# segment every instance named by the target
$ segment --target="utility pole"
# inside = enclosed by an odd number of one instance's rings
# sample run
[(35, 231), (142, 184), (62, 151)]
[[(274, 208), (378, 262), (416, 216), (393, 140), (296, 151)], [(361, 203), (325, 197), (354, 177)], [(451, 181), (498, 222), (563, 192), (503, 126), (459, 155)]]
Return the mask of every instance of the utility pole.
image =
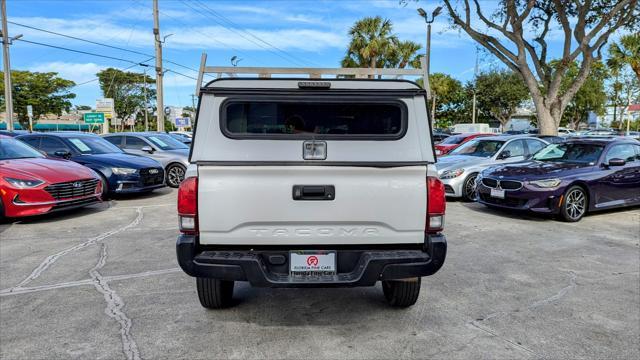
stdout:
[(154, 26), (153, 31), (155, 39), (156, 71), (156, 80), (157, 102), (157, 108), (156, 112), (157, 116), (157, 131), (164, 132), (164, 114), (163, 91), (163, 81), (162, 58), (162, 42), (160, 38), (159, 21), (158, 0), (153, 0), (153, 6)]
[(148, 112), (147, 91), (147, 87), (146, 83), (147, 71), (145, 67), (144, 72), (143, 78), (144, 84), (143, 90), (144, 96), (144, 106), (145, 126), (145, 132), (149, 132), (148, 121)]
[(9, 46), (14, 39), (10, 39), (8, 33), (7, 19), (6, 4), (6, 0), (1, 0), (2, 26), (3, 61), (4, 65), (4, 75), (5, 97), (5, 104), (7, 128), (8, 131), (13, 131), (13, 108), (12, 89)]

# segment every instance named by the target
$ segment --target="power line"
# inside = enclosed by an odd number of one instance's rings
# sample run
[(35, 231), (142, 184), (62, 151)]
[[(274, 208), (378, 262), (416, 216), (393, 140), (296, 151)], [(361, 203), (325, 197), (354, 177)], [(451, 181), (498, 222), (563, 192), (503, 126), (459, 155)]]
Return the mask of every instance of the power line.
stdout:
[(131, 63), (136, 65), (140, 63), (130, 60), (111, 56), (100, 54), (79, 50), (67, 48), (65, 47), (48, 44), (27, 40), (23, 39), (24, 38), (15, 39), (18, 41), (48, 47), (63, 50), (99, 57)]
[[(145, 56), (149, 56), (155, 59), (155, 56), (150, 54), (117, 46), (106, 44), (78, 37), (49, 30), (29, 25), (19, 23), (11, 21), (6, 22), (19, 26), (46, 33), (68, 38), (96, 45), (127, 52), (131, 53)], [(165, 59), (162, 61), (196, 72), (200, 70), (190, 67), (186, 66), (171, 60)]]
[[(311, 62), (306, 59), (296, 56), (278, 47), (267, 41), (247, 30), (241, 29), (239, 25), (233, 22), (233, 21), (214, 10), (200, 0), (194, 0), (194, 2), (207, 10), (211, 13), (224, 21), (231, 26), (238, 29), (238, 30), (247, 34), (253, 38), (263, 43), (290, 58), (303, 65), (306, 63)], [(183, 2), (186, 0), (182, 0)]]
[[(209, 16), (209, 18), (229, 31), (235, 33), (244, 39), (280, 57), (285, 60), (290, 62), (298, 66), (305, 65), (299, 61), (294, 58), (290, 58), (272, 50), (257, 42), (249, 38), (242, 34), (240, 30), (235, 29), (234, 27), (230, 27), (224, 24), (216, 18)], [(219, 16), (205, 5), (204, 6), (198, 3), (195, 3), (202, 9), (219, 18)], [(195, 11), (200, 11), (192, 6), (184, 0), (181, 0), (185, 5)], [(286, 52), (285, 55), (289, 55)]]

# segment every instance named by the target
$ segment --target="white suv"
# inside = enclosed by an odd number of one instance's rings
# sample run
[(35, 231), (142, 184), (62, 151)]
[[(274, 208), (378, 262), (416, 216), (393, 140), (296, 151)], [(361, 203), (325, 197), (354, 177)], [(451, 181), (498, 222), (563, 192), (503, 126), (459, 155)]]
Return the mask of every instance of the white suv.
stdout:
[(234, 281), (247, 281), (254, 287), (333, 287), (372, 286), (381, 280), (384, 294), (390, 305), (404, 307), (413, 305), (418, 298), (422, 276), (434, 275), (443, 265), (446, 254), (446, 240), (442, 233), (445, 208), (444, 188), (432, 165), (435, 161), (424, 91), (415, 83), (403, 80), (307, 79), (251, 79), (232, 78), (213, 81), (201, 89), (189, 166), (178, 195), (180, 234), (177, 243), (177, 255), (180, 266), (188, 274), (195, 277), (200, 301), (205, 308), (221, 308), (231, 305)]

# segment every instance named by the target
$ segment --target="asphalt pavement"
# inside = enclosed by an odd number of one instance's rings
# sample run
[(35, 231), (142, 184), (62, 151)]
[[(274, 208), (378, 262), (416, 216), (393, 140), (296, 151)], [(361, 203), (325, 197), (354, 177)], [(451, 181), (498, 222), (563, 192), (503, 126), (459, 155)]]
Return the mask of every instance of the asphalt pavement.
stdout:
[(578, 223), (566, 223), (543, 217), (509, 212), (497, 212), (474, 203), (448, 202), (446, 232), (449, 246), (446, 264), (436, 275), (423, 279), (419, 303), (408, 309), (388, 308), (379, 285), (371, 288), (333, 289), (256, 289), (240, 282), (235, 289), (236, 306), (227, 310), (211, 311), (199, 306), (194, 280), (180, 271), (175, 258), (175, 240), (177, 235), (176, 190), (165, 189), (146, 196), (119, 199), (75, 211), (0, 226), (0, 359), (42, 359), (65, 358), (97, 359), (180, 358), (521, 358), (640, 358), (640, 208), (589, 215)]

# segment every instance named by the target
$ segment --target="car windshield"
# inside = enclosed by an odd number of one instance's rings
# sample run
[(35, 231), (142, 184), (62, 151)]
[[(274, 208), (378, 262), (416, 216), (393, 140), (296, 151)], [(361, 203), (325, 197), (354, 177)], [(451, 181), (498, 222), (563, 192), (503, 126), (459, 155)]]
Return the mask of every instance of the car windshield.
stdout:
[(184, 149), (188, 149), (189, 147), (167, 135), (161, 134), (155, 135), (149, 135), (145, 137), (150, 141), (156, 146), (163, 150), (171, 150)]
[(485, 140), (477, 139), (468, 142), (460, 146), (450, 153), (452, 155), (466, 155), (486, 158), (491, 157), (497, 153), (503, 145), (504, 145), (505, 141), (497, 140)]
[(564, 143), (560, 144), (551, 144), (539, 151), (533, 156), (533, 160), (542, 161), (566, 162), (579, 163), (587, 163), (594, 164), (600, 156), (604, 148), (602, 145), (578, 143)]
[(33, 158), (42, 158), (45, 156), (30, 146), (20, 141), (10, 138), (0, 138), (0, 160), (18, 159)]
[(441, 142), (441, 144), (446, 145), (456, 145), (461, 143), (465, 140), (466, 136), (450, 136)]
[(122, 153), (122, 150), (117, 147), (104, 139), (96, 136), (80, 136), (76, 137), (69, 137), (68, 140), (77, 151), (83, 154), (99, 154), (118, 153)]

